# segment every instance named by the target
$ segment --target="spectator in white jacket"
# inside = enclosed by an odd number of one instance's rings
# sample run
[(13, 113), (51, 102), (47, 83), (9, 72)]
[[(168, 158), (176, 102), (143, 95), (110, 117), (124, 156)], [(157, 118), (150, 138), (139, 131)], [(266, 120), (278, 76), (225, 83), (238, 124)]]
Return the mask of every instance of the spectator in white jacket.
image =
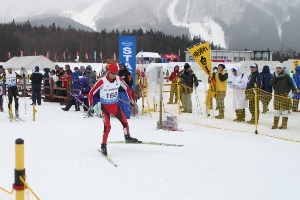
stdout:
[[(31, 87), (29, 84), (28, 72), (27, 71), (25, 68), (26, 67), (21, 67), (20, 74), (19, 72), (20, 76), (24, 77), (22, 78), (20, 82), (21, 82), (21, 90), (24, 90), (26, 87), (26, 89), (30, 89)], [(24, 84), (25, 82), (25, 86), (24, 88)]]
[(233, 75), (233, 79), (231, 83), (230, 82), (229, 87), (233, 89), (233, 106), (235, 110), (236, 114), (236, 119), (232, 120), (238, 122), (244, 122), (245, 120), (246, 115), (245, 112), (245, 108), (247, 108), (247, 101), (244, 99), (246, 98), (245, 91), (247, 86), (248, 78), (247, 76), (243, 74), (241, 69), (239, 65), (235, 65), (231, 70)]

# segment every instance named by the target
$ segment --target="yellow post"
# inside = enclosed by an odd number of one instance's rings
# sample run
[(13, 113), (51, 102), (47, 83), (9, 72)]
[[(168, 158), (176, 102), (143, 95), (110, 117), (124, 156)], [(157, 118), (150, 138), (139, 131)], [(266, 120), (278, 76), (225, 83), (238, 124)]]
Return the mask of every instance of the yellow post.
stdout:
[(13, 187), (16, 191), (16, 200), (24, 200), (25, 197), (24, 194), (25, 187), (23, 183), (20, 178), (20, 177), (24, 179), (22, 180), (25, 180), (25, 176), (24, 157), (24, 140), (19, 138), (15, 142), (15, 181), (13, 185)]
[(35, 115), (37, 111), (35, 108), (35, 106), (37, 105), (33, 104), (33, 121), (35, 121)]
[(181, 100), (180, 93), (180, 86), (179, 82), (180, 84), (180, 80), (178, 77), (177, 82), (177, 91), (178, 95), (177, 93), (178, 97), (177, 103), (178, 105), (178, 115), (182, 114), (181, 113), (180, 100)]
[(258, 96), (257, 92), (258, 92), (257, 88), (257, 84), (256, 83), (254, 84), (255, 90), (254, 88), (255, 102), (255, 134), (258, 134)]
[(13, 120), (12, 106), (12, 104), (10, 104), (9, 110), (9, 114), (10, 122), (14, 121)]

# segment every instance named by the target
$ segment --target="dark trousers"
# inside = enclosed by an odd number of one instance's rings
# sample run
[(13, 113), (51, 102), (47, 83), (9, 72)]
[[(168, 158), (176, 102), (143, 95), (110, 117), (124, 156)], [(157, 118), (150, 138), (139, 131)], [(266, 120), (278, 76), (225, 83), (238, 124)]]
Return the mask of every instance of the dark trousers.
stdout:
[(38, 103), (36, 104), (41, 105), (41, 85), (32, 85), (32, 103), (34, 104)]
[(14, 98), (15, 103), (15, 110), (18, 110), (19, 106), (18, 100), (19, 96), (17, 86), (12, 86), (14, 87), (9, 87), (8, 90), (8, 98), (9, 102), (8, 105), (8, 109), (10, 109), (10, 105), (11, 105)]
[(69, 111), (68, 110), (73, 106), (71, 105), (75, 105), (75, 110), (78, 111), (80, 110), (79, 106), (79, 102), (75, 99), (71, 98), (66, 105), (65, 110)]

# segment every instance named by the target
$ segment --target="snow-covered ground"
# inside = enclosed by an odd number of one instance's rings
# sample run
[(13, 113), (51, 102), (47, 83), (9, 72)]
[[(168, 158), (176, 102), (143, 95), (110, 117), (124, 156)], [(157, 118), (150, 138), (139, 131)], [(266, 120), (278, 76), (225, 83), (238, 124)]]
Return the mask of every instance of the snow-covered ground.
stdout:
[[(43, 102), (41, 106), (37, 106), (36, 122), (32, 122), (32, 109), (29, 98), (20, 98), (20, 115), (26, 122), (10, 122), (6, 113), (0, 113), (0, 161), (0, 186), (10, 190), (14, 179), (14, 169), (15, 139), (22, 138), (25, 142), (25, 161), (27, 181), (42, 200), (115, 200), (126, 199), (189, 200), (207, 199), (214, 200), (254, 200), (280, 200), (284, 199), (295, 200), (300, 199), (300, 144), (259, 135), (206, 128), (180, 121), (179, 126), (184, 131), (172, 132), (155, 129), (159, 114), (153, 113), (152, 118), (148, 115), (132, 117), (129, 121), (131, 135), (141, 140), (180, 144), (184, 147), (169, 147), (138, 144), (108, 144), (108, 154), (117, 163), (118, 167), (111, 165), (97, 150), (101, 143), (103, 124), (101, 118), (83, 118), (83, 111), (75, 112), (74, 106), (67, 112), (62, 111), (60, 104)], [(109, 137), (109, 141), (123, 140), (122, 127), (116, 119), (112, 117), (112, 129)]]

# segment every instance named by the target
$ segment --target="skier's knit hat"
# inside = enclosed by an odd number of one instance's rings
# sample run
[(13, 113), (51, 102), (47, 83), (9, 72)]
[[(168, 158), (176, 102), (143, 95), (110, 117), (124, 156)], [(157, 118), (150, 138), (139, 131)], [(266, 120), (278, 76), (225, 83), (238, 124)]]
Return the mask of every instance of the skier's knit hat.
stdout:
[(109, 69), (108, 69), (110, 73), (118, 73), (119, 69), (117, 65), (115, 63), (111, 63), (113, 64), (110, 64)]
[(226, 68), (224, 64), (220, 64), (217, 66), (221, 66), (223, 69), (224, 70)]
[(35, 71), (39, 71), (39, 67), (37, 66), (35, 66)]

